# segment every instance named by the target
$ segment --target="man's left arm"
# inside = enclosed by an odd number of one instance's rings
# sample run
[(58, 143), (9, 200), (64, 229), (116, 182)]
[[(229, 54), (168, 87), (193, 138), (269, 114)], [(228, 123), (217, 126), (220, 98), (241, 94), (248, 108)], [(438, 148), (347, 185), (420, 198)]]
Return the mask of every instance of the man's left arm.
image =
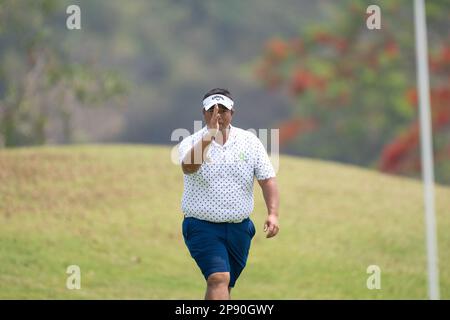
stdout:
[(264, 227), (264, 232), (268, 231), (266, 237), (266, 238), (270, 238), (275, 236), (279, 231), (279, 224), (278, 220), (279, 214), (278, 210), (279, 206), (279, 193), (277, 184), (275, 176), (264, 180), (258, 180), (258, 182), (261, 187), (266, 205), (268, 211), (268, 215), (265, 222)]

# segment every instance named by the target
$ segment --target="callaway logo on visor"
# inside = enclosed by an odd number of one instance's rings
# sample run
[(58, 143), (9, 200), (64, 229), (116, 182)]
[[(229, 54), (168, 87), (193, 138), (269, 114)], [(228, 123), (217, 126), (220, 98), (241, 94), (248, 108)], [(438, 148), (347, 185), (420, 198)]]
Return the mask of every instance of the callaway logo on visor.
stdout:
[(219, 102), (223, 105), (228, 109), (231, 110), (233, 107), (234, 102), (230, 98), (223, 95), (218, 94), (218, 95), (209, 96), (203, 100), (203, 106), (206, 111)]

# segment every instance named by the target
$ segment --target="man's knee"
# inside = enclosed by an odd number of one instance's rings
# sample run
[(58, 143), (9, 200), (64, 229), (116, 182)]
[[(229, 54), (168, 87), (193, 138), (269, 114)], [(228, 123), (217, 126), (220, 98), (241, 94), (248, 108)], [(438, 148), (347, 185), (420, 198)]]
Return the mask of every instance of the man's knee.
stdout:
[(220, 286), (224, 286), (228, 287), (230, 280), (230, 273), (228, 272), (215, 272), (217, 273), (212, 273), (212, 274), (208, 276), (207, 283), (208, 286), (215, 286), (213, 287)]

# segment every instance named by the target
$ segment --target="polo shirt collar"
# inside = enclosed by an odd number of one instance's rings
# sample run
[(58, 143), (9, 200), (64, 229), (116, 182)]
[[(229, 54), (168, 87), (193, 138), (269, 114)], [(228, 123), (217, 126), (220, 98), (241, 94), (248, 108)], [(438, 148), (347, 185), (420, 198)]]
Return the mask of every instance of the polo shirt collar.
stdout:
[[(227, 147), (233, 143), (234, 143), (236, 136), (237, 132), (235, 127), (231, 125), (231, 122), (229, 125), (229, 133), (228, 138), (224, 145), (221, 145), (219, 144), (215, 141), (212, 142), (213, 144), (218, 146), (221, 147)], [(203, 132), (205, 132), (207, 130), (207, 126), (206, 124), (203, 128)]]

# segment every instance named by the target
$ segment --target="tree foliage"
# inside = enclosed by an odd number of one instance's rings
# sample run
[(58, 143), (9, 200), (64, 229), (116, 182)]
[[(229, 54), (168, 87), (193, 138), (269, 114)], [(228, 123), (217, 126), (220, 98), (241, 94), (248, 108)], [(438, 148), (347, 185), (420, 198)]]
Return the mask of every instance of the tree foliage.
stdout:
[(72, 142), (72, 116), (77, 108), (94, 106), (102, 101), (118, 97), (125, 92), (125, 87), (117, 73), (110, 71), (106, 72), (96, 65), (88, 61), (75, 62), (58, 42), (58, 35), (62, 32), (70, 32), (65, 29), (65, 9), (60, 2), (53, 0), (39, 0), (33, 1), (20, 0), (16, 1), (2, 1), (0, 8), (0, 146), (14, 146), (46, 143), (50, 132), (56, 130), (60, 131), (61, 142)]
[[(362, 0), (328, 3), (326, 8), (330, 14), (327, 19), (301, 32), (299, 36), (291, 39), (275, 38), (269, 40), (255, 72), (269, 90), (280, 90), (294, 97), (297, 102), (290, 121), (280, 124), (281, 144), (290, 150), (304, 155), (378, 167), (387, 172), (417, 175), (420, 171), (420, 164), (415, 62), (413, 11), (409, 2), (401, 1), (384, 1), (379, 3), (382, 14), (382, 30), (369, 30), (366, 26), (366, 9), (371, 3)], [(430, 49), (431, 97), (435, 153), (439, 180), (450, 182), (449, 160), (450, 156), (450, 103), (449, 78), (450, 58), (448, 10), (446, 1), (427, 2), (427, 17)]]

